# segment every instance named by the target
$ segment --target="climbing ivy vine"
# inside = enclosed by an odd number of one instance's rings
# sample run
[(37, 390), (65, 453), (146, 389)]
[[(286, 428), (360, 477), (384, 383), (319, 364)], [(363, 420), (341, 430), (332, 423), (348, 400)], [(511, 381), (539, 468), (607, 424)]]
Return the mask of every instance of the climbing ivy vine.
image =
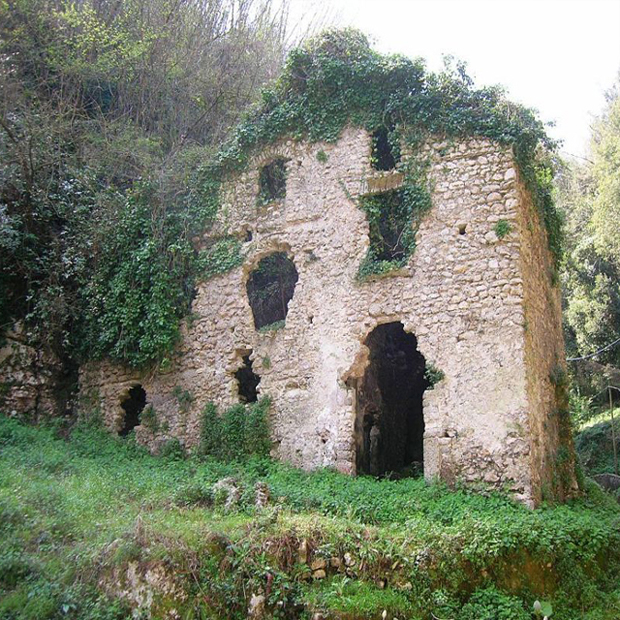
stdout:
[[(359, 271), (360, 278), (381, 274), (405, 264), (415, 246), (415, 232), (423, 216), (431, 206), (426, 173), (427, 163), (415, 154), (429, 137), (447, 138), (484, 137), (513, 147), (522, 177), (530, 190), (547, 228), (550, 249), (558, 261), (561, 248), (561, 223), (551, 197), (553, 141), (547, 136), (542, 123), (531, 110), (508, 101), (500, 88), (475, 88), (462, 65), (452, 63), (441, 73), (427, 72), (421, 60), (412, 60), (399, 55), (382, 55), (372, 49), (366, 37), (357, 30), (329, 30), (289, 53), (282, 76), (263, 92), (261, 102), (248, 113), (227, 142), (212, 160), (197, 167), (190, 180), (184, 201), (193, 223), (208, 226), (215, 218), (220, 207), (220, 186), (229, 175), (246, 169), (251, 157), (261, 148), (284, 138), (314, 142), (332, 142), (337, 140), (348, 123), (371, 132), (388, 127), (387, 139), (391, 145), (405, 145), (413, 155), (401, 168), (405, 176), (404, 187), (382, 197), (372, 196), (362, 199), (359, 205), (368, 216), (372, 246)], [(241, 261), (241, 245), (236, 239), (226, 238), (217, 242), (205, 254), (189, 259), (189, 279), (204, 278), (237, 266)], [(136, 360), (140, 363), (155, 359), (159, 349), (166, 350), (177, 335), (174, 327), (167, 341), (149, 348), (148, 354)], [(386, 234), (395, 241), (395, 252), (388, 256), (379, 239)], [(173, 313), (163, 323), (177, 324), (179, 313)]]

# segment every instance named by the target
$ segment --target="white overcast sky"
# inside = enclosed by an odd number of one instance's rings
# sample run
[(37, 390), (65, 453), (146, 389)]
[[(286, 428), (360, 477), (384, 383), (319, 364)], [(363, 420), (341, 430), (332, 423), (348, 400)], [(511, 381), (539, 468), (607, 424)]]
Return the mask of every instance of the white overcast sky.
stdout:
[(292, 20), (326, 9), (335, 25), (357, 27), (370, 36), (379, 51), (425, 58), (430, 69), (441, 69), (443, 54), (450, 54), (468, 63), (468, 70), (478, 85), (502, 84), (507, 90), (511, 99), (537, 109), (545, 122), (554, 121), (557, 126), (548, 130), (551, 135), (564, 141), (563, 152), (580, 156), (586, 154), (591, 119), (604, 107), (604, 92), (612, 86), (620, 70), (620, 0), (292, 0)]

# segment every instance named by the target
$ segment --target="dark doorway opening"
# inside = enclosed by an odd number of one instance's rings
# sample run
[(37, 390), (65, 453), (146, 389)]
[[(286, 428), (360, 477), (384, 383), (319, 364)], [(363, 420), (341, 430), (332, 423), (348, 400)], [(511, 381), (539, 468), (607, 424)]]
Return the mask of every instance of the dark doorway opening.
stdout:
[(255, 326), (258, 329), (285, 321), (289, 303), (293, 296), (298, 277), (298, 273), (294, 264), (287, 256), (285, 252), (276, 252), (265, 257), (258, 264), (255, 270), (251, 273), (246, 285), (249, 302), (252, 310)]
[(250, 358), (250, 354), (243, 356), (243, 364), (235, 373), (235, 377), (238, 382), (238, 387), (239, 401), (242, 403), (248, 403), (257, 402), (258, 398), (258, 392), (257, 388), (261, 378), (253, 372), (252, 363)]
[(121, 406), (125, 413), (123, 421), (123, 426), (119, 433), (120, 436), (126, 436), (137, 426), (141, 424), (140, 416), (146, 405), (146, 393), (140, 384), (129, 389), (128, 396), (121, 402)]
[(425, 375), (425, 359), (417, 349), (417, 341), (415, 335), (405, 332), (401, 322), (382, 324), (373, 330), (366, 339), (365, 344), (370, 348), (370, 359), (364, 375), (358, 383), (357, 390), (356, 441), (357, 449), (357, 473), (378, 476), (394, 473), (401, 475), (414, 475), (423, 473), (423, 437), (424, 433), (423, 394), (429, 383)]

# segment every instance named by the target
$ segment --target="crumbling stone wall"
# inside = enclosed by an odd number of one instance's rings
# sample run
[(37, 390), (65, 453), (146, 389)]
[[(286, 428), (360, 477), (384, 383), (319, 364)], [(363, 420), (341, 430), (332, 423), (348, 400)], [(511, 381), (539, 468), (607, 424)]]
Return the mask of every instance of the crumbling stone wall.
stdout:
[(19, 417), (34, 421), (58, 414), (60, 405), (57, 392), (61, 369), (59, 361), (54, 355), (30, 344), (21, 324), (17, 325), (5, 335), (5, 342), (0, 349), (0, 413), (14, 417)]
[(519, 181), (517, 198), (519, 206), (517, 222), (521, 239), (520, 256), (524, 285), (526, 386), (529, 405), (529, 421), (528, 428), (531, 440), (531, 468), (533, 480), (532, 485), (536, 492), (536, 501), (547, 498), (565, 498), (578, 488), (574, 476), (574, 453), (572, 447), (572, 434), (567, 401), (565, 350), (561, 323), (558, 319), (561, 315), (561, 295), (559, 286), (549, 285), (557, 280), (557, 274), (547, 247), (544, 229), (540, 221), (540, 216), (523, 184)]
[[(275, 456), (307, 469), (331, 465), (344, 472), (355, 473), (356, 382), (362, 377), (369, 357), (364, 339), (380, 323), (399, 322), (417, 338), (418, 348), (427, 362), (441, 370), (445, 378), (424, 393), (424, 472), (427, 477), (508, 485), (522, 502), (536, 503), (553, 464), (541, 454), (540, 445), (557, 450), (559, 437), (545, 427), (553, 401), (547, 368), (563, 358), (559, 306), (546, 266), (550, 263), (543, 230), (520, 183), (511, 150), (482, 139), (428, 145), (433, 208), (423, 220), (416, 237), (417, 246), (405, 268), (361, 283), (355, 276), (369, 245), (368, 222), (356, 202), (362, 194), (398, 187), (404, 179), (397, 171), (377, 172), (370, 165), (370, 136), (362, 129), (348, 128), (335, 144), (281, 143), (260, 153), (245, 172), (227, 184), (218, 231), (232, 233), (244, 240), (244, 265), (200, 284), (183, 339), (169, 368), (145, 376), (103, 363), (82, 368), (81, 393), (98, 402), (108, 428), (117, 432), (122, 426), (122, 399), (133, 385), (142, 385), (157, 416), (157, 427), (138, 426), (136, 437), (154, 447), (172, 435), (191, 447), (198, 441), (200, 411), (209, 400), (223, 407), (239, 402), (235, 374), (248, 354), (260, 379), (259, 393), (272, 397), (271, 423)], [(294, 262), (299, 276), (283, 329), (262, 332), (255, 329), (244, 285), (260, 259), (274, 252), (285, 252)], [(276, 158), (287, 159), (286, 199), (263, 206), (257, 204), (259, 169)], [(508, 234), (500, 239), (495, 230), (500, 219), (510, 226)], [(191, 403), (179, 403), (178, 393), (191, 393)]]

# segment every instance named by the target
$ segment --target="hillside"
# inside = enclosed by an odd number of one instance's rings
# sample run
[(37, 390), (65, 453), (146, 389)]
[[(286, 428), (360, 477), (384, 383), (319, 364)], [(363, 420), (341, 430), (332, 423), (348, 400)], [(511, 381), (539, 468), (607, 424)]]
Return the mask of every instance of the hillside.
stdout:
[[(186, 459), (176, 447), (158, 459), (139, 449), (131, 439), (116, 439), (96, 428), (77, 427), (63, 440), (52, 427), (35, 429), (3, 417), (0, 422), (0, 618), (11, 620), (71, 618), (107, 620), (133, 617), (242, 619), (251, 607), (255, 618), (409, 619), (518, 620), (532, 619), (535, 600), (553, 606), (553, 618), (612, 620), (620, 616), (620, 506), (589, 483), (584, 499), (531, 511), (496, 493), (451, 492), (441, 485), (427, 485), (423, 480), (379, 481), (364, 477), (353, 479), (326, 470), (308, 474), (263, 459), (238, 462)], [(238, 497), (226, 508), (227, 488), (238, 489)]]

